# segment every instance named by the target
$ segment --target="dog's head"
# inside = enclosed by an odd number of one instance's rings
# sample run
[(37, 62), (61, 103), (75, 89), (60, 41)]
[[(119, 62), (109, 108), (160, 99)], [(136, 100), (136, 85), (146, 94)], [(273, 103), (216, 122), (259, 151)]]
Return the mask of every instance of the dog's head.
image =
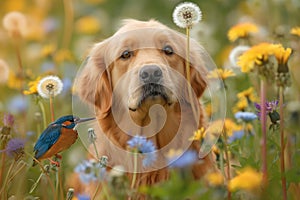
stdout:
[[(186, 37), (167, 27), (156, 21), (152, 20), (145, 22), (133, 20), (126, 20), (123, 26), (111, 37), (95, 45), (91, 51), (86, 64), (79, 77), (79, 96), (83, 99), (91, 103), (96, 106), (100, 116), (105, 117), (110, 112), (113, 101), (119, 100), (128, 110), (132, 114), (148, 112), (151, 106), (155, 104), (159, 104), (167, 109), (173, 109), (174, 105), (181, 101), (189, 102), (187, 94), (187, 88), (182, 86), (187, 85), (186, 76)], [(199, 98), (205, 90), (206, 86), (205, 76), (206, 72), (202, 58), (203, 57), (201, 47), (194, 40), (190, 40), (190, 53), (189, 57), (191, 86), (196, 97)]]

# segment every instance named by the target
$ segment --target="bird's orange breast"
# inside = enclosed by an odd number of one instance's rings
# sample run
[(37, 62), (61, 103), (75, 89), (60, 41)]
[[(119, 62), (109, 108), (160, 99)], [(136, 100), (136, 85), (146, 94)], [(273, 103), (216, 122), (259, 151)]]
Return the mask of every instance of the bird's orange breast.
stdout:
[(44, 155), (39, 158), (40, 159), (49, 158), (62, 151), (68, 149), (71, 145), (75, 143), (78, 137), (78, 135), (77, 131), (72, 129), (62, 128), (61, 130), (61, 134), (57, 141), (53, 145)]

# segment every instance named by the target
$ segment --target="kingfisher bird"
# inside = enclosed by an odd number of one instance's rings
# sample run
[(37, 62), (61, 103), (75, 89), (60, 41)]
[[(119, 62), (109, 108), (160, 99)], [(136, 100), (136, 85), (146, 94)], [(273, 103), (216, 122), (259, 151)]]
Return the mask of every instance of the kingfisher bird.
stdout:
[(77, 140), (78, 136), (77, 130), (75, 129), (77, 124), (91, 120), (93, 120), (96, 118), (81, 118), (71, 115), (61, 117), (52, 123), (50, 123), (40, 136), (36, 143), (34, 147), (35, 157), (34, 155), (35, 160), (33, 161), (33, 166), (35, 166), (37, 162), (35, 161), (38, 160), (48, 159), (52, 163), (59, 166), (59, 162), (53, 161), (50, 157), (55, 156), (60, 159), (62, 157), (58, 153), (69, 148)]

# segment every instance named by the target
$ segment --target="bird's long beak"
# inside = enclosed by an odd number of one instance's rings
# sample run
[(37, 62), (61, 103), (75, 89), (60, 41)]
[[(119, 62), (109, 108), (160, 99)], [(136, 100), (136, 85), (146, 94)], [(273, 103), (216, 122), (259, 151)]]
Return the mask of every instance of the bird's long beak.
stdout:
[(76, 124), (88, 121), (96, 119), (97, 118), (94, 117), (90, 118), (81, 118), (77, 121), (75, 122)]

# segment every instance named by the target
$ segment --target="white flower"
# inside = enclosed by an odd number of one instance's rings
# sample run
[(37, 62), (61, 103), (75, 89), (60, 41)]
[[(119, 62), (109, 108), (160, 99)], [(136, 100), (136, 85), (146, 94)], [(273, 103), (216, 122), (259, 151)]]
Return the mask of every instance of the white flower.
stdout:
[(0, 59), (0, 84), (3, 83), (4, 83), (8, 80), (9, 76), (9, 68), (7, 64), (4, 60)]
[(240, 45), (236, 47), (230, 52), (229, 59), (229, 60), (232, 65), (237, 67), (237, 61), (238, 57), (242, 55), (245, 51), (246, 51), (251, 47), (247, 46)]
[(51, 96), (53, 97), (61, 93), (61, 92), (63, 88), (63, 84), (61, 80), (56, 76), (47, 76), (45, 77), (39, 81), (37, 88), (38, 94), (44, 98), (48, 98)]
[(4, 16), (3, 21), (3, 27), (13, 36), (19, 36), (24, 35), (24, 31), (26, 30), (27, 24), (26, 18), (23, 14), (19, 12), (13, 11), (14, 12), (10, 12)]
[(201, 20), (202, 16), (201, 10), (200, 9), (196, 4), (189, 2), (185, 2), (180, 4), (175, 8), (175, 9), (173, 13), (173, 20), (176, 25), (182, 28), (188, 28), (197, 23)]
[(110, 177), (119, 177), (123, 176), (125, 172), (125, 168), (121, 165), (117, 165), (113, 167), (109, 173)]

